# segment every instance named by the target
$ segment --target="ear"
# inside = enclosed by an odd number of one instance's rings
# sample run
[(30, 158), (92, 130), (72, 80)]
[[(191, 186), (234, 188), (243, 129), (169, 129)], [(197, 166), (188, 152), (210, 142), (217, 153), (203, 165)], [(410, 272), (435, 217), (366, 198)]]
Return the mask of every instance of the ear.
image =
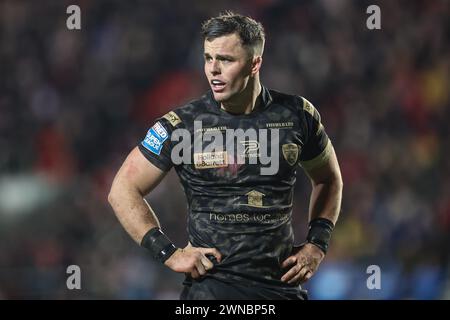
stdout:
[(254, 76), (258, 73), (261, 67), (262, 63), (262, 57), (260, 56), (255, 56), (252, 61), (251, 70), (251, 75)]

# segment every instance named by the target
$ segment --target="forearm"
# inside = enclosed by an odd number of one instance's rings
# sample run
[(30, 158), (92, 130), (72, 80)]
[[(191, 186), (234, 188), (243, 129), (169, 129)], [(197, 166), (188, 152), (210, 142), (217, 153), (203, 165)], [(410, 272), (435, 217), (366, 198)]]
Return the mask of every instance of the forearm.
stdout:
[(125, 182), (115, 181), (110, 192), (108, 199), (118, 219), (129, 235), (139, 244), (140, 244), (143, 237), (149, 229), (160, 226), (157, 217), (141, 193), (137, 190), (126, 184)]
[(310, 221), (316, 218), (323, 218), (327, 219), (331, 221), (335, 224), (338, 218), (341, 206), (342, 192), (343, 187), (342, 180), (339, 174), (325, 181), (319, 183), (313, 184), (312, 191), (310, 199), (309, 214), (309, 219)]

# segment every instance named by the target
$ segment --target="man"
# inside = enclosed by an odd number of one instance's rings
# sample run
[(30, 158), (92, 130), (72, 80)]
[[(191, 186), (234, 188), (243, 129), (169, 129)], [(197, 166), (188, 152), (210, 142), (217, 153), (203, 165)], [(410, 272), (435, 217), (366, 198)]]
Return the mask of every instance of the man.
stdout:
[[(318, 112), (306, 99), (269, 90), (261, 85), (259, 77), (265, 38), (262, 25), (252, 19), (228, 12), (203, 23), (205, 71), (211, 90), (202, 97), (170, 112), (157, 120), (144, 139), (129, 155), (115, 177), (109, 196), (109, 201), (122, 225), (135, 241), (150, 251), (154, 257), (174, 271), (187, 274), (181, 299), (302, 299), (307, 297), (299, 285), (312, 277), (325, 255), (340, 208), (342, 189), (342, 178), (334, 150), (326, 134)], [(176, 169), (185, 190), (189, 205), (188, 230), (190, 243), (183, 249), (177, 248), (161, 230), (157, 217), (144, 198), (163, 178), (173, 165)], [(308, 238), (302, 245), (295, 246), (291, 221), (292, 207), (297, 165), (301, 165), (312, 182)]]

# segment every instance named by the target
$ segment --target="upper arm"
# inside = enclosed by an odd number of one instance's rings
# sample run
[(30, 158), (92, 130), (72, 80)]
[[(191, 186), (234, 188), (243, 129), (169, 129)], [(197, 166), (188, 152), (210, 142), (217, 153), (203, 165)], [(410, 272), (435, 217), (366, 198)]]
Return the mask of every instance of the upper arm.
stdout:
[(123, 188), (132, 189), (138, 191), (143, 196), (149, 193), (152, 189), (156, 187), (166, 174), (167, 173), (158, 168), (146, 159), (137, 146), (129, 154), (116, 175), (111, 190), (112, 193), (117, 188), (119, 192)]
[(306, 132), (304, 148), (300, 157), (300, 164), (311, 180), (314, 185), (333, 181), (342, 184), (341, 174), (337, 158), (331, 141), (326, 133), (325, 128), (321, 121), (321, 117), (317, 109), (306, 99), (302, 97), (303, 103), (303, 112)]
[[(321, 155), (311, 161), (308, 165), (302, 166), (309, 177), (313, 185), (322, 184), (320, 183), (336, 182), (342, 185), (342, 179), (340, 170), (339, 165), (336, 154), (331, 142), (329, 142), (328, 146)], [(322, 157), (322, 159), (319, 158)]]

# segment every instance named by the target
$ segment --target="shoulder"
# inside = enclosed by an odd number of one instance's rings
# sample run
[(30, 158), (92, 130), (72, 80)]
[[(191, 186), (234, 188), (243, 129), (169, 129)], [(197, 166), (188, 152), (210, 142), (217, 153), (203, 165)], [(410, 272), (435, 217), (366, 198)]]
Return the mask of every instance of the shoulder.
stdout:
[(205, 112), (207, 108), (208, 99), (206, 95), (204, 95), (197, 99), (192, 100), (183, 105), (175, 107), (171, 110), (158, 119), (168, 124), (173, 128), (184, 127), (186, 123), (192, 122), (195, 117), (199, 114)]
[(302, 101), (302, 111), (304, 115), (306, 118), (310, 118), (313, 120), (315, 120), (320, 123), (321, 122), (321, 118), (320, 114), (313, 104), (310, 101), (303, 97), (301, 97)]
[(274, 103), (287, 106), (293, 106), (298, 107), (302, 102), (301, 97), (297, 95), (289, 94), (278, 91), (277, 90), (269, 89), (270, 94), (272, 99), (272, 103)]
[(272, 103), (286, 107), (295, 110), (295, 112), (298, 112), (299, 116), (304, 117), (305, 112), (313, 117), (316, 110), (312, 103), (302, 96), (293, 94), (283, 93), (276, 90), (270, 89), (269, 91), (272, 99)]

